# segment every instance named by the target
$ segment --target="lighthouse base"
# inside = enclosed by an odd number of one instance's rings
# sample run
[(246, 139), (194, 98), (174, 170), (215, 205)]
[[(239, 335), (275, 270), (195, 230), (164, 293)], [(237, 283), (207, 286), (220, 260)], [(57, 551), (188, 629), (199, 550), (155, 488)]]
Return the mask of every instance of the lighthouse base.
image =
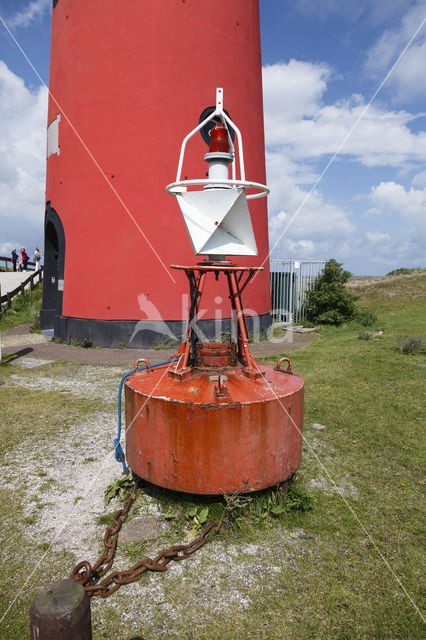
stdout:
[[(97, 346), (112, 348), (124, 345), (130, 348), (152, 348), (161, 343), (180, 344), (186, 328), (186, 323), (181, 321), (147, 321), (86, 319), (61, 316), (52, 316), (49, 320), (49, 327), (44, 321), (42, 329), (53, 328), (55, 337), (59, 338), (64, 342), (80, 342), (85, 338)], [(224, 335), (233, 332), (233, 323), (230, 317), (217, 320), (200, 320), (198, 324), (200, 332), (209, 340), (220, 340)], [(270, 313), (262, 315), (246, 317), (248, 332), (253, 335), (255, 339), (265, 334), (272, 322)]]

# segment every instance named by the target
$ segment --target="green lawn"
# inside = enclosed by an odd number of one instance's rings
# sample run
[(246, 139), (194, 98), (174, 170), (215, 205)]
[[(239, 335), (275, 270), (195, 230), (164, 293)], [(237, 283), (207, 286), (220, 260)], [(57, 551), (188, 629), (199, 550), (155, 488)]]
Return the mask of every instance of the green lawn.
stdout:
[(6, 304), (2, 304), (2, 313), (0, 316), (0, 332), (24, 324), (30, 324), (36, 332), (40, 330), (40, 323), (39, 318), (42, 296), (42, 283), (37, 283), (33, 291), (26, 291), (24, 295), (19, 294), (12, 299), (12, 305), (10, 309), (6, 309)]

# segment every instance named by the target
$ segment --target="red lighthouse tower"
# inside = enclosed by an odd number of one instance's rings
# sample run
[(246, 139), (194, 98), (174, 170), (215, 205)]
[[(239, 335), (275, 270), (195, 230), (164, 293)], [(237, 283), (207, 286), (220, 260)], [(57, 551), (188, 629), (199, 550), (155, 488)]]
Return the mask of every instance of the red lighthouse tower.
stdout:
[[(149, 346), (157, 339), (181, 337), (189, 301), (183, 281), (169, 268), (170, 263), (185, 264), (193, 258), (193, 251), (184, 223), (164, 188), (173, 174), (180, 141), (214, 106), (215, 87), (224, 87), (227, 110), (249, 140), (244, 157), (247, 173), (258, 183), (265, 183), (264, 141), (258, 0), (125, 0), (53, 0), (45, 232), (45, 279), (41, 320), (43, 328), (54, 327), (55, 335), (63, 339), (91, 338), (95, 344), (112, 346), (122, 342), (131, 346)], [(248, 327), (268, 327), (270, 306), (266, 199), (255, 200), (250, 208), (258, 255), (238, 259), (241, 265), (265, 266), (244, 292)], [(204, 294), (206, 311), (199, 310), (200, 328), (209, 336), (227, 328), (227, 294), (207, 285)], [(197, 134), (186, 154), (181, 177), (191, 180), (199, 177), (199, 157), (209, 150), (203, 137)]]

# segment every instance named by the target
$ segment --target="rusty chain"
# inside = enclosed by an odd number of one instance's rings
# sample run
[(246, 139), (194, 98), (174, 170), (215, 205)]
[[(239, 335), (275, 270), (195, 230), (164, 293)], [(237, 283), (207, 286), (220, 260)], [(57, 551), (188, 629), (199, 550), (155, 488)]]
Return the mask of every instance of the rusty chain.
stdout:
[(70, 579), (81, 584), (90, 597), (95, 596), (106, 598), (116, 591), (123, 585), (138, 581), (145, 571), (156, 571), (165, 572), (170, 561), (179, 561), (184, 560), (207, 543), (210, 538), (220, 530), (222, 522), (209, 524), (195, 540), (185, 545), (175, 545), (159, 553), (154, 559), (146, 558), (140, 561), (127, 570), (121, 571), (114, 571), (107, 575), (113, 564), (118, 542), (118, 538), (121, 527), (127, 519), (130, 509), (138, 494), (138, 489), (136, 486), (134, 492), (130, 495), (123, 508), (118, 510), (114, 516), (112, 525), (104, 532), (104, 552), (93, 566), (87, 561), (82, 561), (75, 566), (70, 575)]

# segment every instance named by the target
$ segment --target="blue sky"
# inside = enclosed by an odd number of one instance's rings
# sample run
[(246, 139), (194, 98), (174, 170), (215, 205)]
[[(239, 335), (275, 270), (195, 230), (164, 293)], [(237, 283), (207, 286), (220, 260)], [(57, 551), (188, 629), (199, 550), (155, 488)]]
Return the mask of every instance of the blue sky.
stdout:
[[(270, 189), (269, 210), (272, 258), (336, 258), (356, 275), (382, 275), (400, 266), (425, 266), (426, 219), (426, 0), (260, 0), (267, 171)], [(7, 31), (0, 22), (0, 255), (9, 254), (12, 247), (25, 245), (31, 253), (43, 240), (44, 190), (47, 92)], [(0, 0), (0, 14), (46, 84), (48, 80), (51, 0)]]

